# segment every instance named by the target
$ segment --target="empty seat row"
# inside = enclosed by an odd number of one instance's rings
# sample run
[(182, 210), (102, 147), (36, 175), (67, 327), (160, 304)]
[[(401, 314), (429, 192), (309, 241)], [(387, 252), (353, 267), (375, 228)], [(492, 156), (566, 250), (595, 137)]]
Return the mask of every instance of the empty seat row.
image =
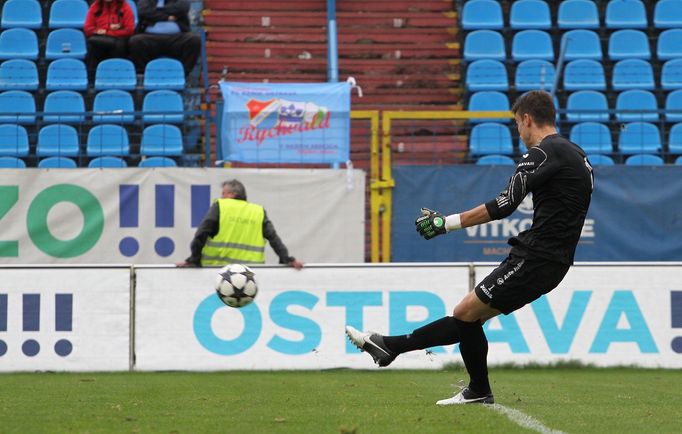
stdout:
[[(18, 28), (39, 29), (43, 27), (43, 22), (42, 7), (39, 1), (35, 0), (7, 0), (4, 4), (2, 10), (2, 14), (0, 18), (0, 27), (4, 29)], [(49, 29), (70, 28), (83, 28), (89, 6), (87, 2), (82, 0), (60, 0), (52, 3), (49, 11), (47, 23)], [(136, 2), (126, 0), (132, 9), (135, 25), (138, 20)]]
[[(85, 64), (80, 59), (57, 59), (48, 65), (45, 87), (48, 90), (74, 90), (80, 91), (88, 89), (88, 76)], [(137, 78), (134, 65), (129, 59), (106, 59), (99, 63), (96, 70), (94, 84), (94, 89), (99, 90), (113, 89), (128, 90), (135, 90), (137, 86)], [(146, 66), (142, 85), (144, 90), (155, 90), (159, 89), (182, 90), (185, 86), (185, 77), (182, 65), (177, 59), (163, 58), (151, 60)], [(37, 90), (39, 86), (38, 70), (34, 61), (23, 59), (4, 60), (0, 65), (0, 90)]]
[[(634, 89), (624, 91), (618, 94), (615, 105), (615, 119), (620, 122), (645, 121), (659, 121), (659, 110), (656, 96), (650, 91)], [(606, 95), (602, 92), (589, 90), (573, 92), (569, 95), (566, 104), (566, 119), (570, 122), (592, 121), (599, 122), (608, 122), (610, 118), (610, 113)], [(510, 103), (506, 94), (498, 91), (481, 91), (474, 93), (470, 96), (467, 108), (470, 111), (509, 111)], [(665, 107), (662, 111), (667, 122), (682, 122), (682, 88), (669, 93), (666, 97)], [(507, 123), (511, 119), (493, 119), (475, 118), (470, 121), (476, 123), (489, 121), (494, 122)]]
[[(600, 27), (601, 23), (597, 2), (589, 0), (566, 0), (559, 4), (556, 20), (556, 25), (561, 29), (595, 29)], [(513, 29), (549, 29), (554, 25), (549, 4), (541, 0), (517, 0), (511, 6), (509, 13), (509, 26)], [(505, 22), (500, 2), (492, 0), (469, 0), (464, 5), (462, 12), (462, 26), (465, 30), (486, 29), (504, 29)], [(605, 26), (612, 29), (627, 28), (645, 28), (649, 25), (645, 4), (639, 0), (610, 0), (606, 7), (604, 19)], [(651, 19), (655, 28), (665, 28), (682, 27), (682, 0), (658, 0)]]
[[(63, 124), (53, 124), (41, 128), (38, 134), (35, 154), (40, 157), (47, 156), (58, 156), (73, 157), (81, 155), (80, 142), (78, 132), (74, 127)], [(87, 135), (86, 156), (126, 156), (130, 154), (130, 145), (127, 131), (121, 126), (109, 124), (94, 126)], [(180, 130), (176, 125), (158, 124), (144, 128), (140, 144), (140, 154), (148, 156), (178, 156), (182, 154), (183, 148), (183, 142)], [(23, 126), (15, 124), (1, 124), (0, 129), (0, 156), (8, 156), (21, 157), (29, 155), (29, 144), (28, 133)]]
[[(88, 164), (88, 168), (121, 168), (128, 167), (127, 161), (119, 157), (110, 156), (94, 157)], [(41, 159), (38, 164), (38, 168), (76, 168), (77, 164), (73, 159), (66, 157), (55, 156)], [(149, 157), (141, 160), (137, 167), (151, 168), (152, 167), (176, 167), (177, 163), (172, 158), (166, 157)], [(0, 157), (0, 169), (9, 168), (26, 168), (26, 164), (23, 159), (16, 157), (6, 157)]]
[[(476, 125), (471, 131), (469, 139), (469, 153), (473, 156), (477, 156), (489, 154), (504, 155), (513, 155), (514, 151), (510, 128), (500, 123), (488, 122)], [(656, 125), (645, 122), (632, 122), (624, 124), (618, 136), (618, 147), (617, 152), (627, 155), (642, 153), (657, 153), (663, 150), (660, 131)], [(589, 153), (610, 153), (615, 152), (608, 127), (602, 123), (587, 122), (577, 124), (572, 127), (569, 136), (570, 140), (576, 143)], [(682, 154), (682, 123), (673, 125), (669, 133), (667, 151), (671, 154)], [(520, 144), (522, 153), (526, 148)]]
[[(95, 97), (92, 109), (92, 122), (97, 123), (109, 123), (126, 124), (133, 123), (135, 119), (135, 109), (132, 95), (126, 91), (114, 90), (106, 90), (98, 93)], [(143, 99), (141, 121), (146, 124), (157, 123), (182, 123), (184, 118), (182, 97), (176, 91), (164, 90), (148, 92)], [(85, 121), (86, 113), (84, 100), (81, 94), (73, 91), (56, 91), (48, 94), (45, 100), (43, 110), (43, 121), (47, 123), (81, 123)], [(0, 122), (9, 122), (23, 124), (35, 124), (37, 111), (33, 95), (25, 91), (7, 91), (0, 93)]]
[[(531, 59), (555, 60), (555, 52), (552, 39), (548, 32), (540, 30), (523, 30), (514, 35), (511, 47), (511, 60), (520, 61)], [(649, 40), (645, 33), (639, 30), (624, 29), (616, 31), (610, 36), (608, 44), (608, 59), (613, 60), (619, 60), (629, 58), (651, 59), (651, 53)], [(489, 30), (477, 30), (467, 34), (464, 45), (464, 58), (468, 61), (483, 59), (503, 60), (507, 58), (505, 47), (505, 40), (500, 32)], [(584, 58), (599, 60), (603, 59), (602, 44), (597, 33), (590, 30), (572, 30), (563, 34), (560, 44), (564, 45), (564, 60), (572, 60)], [(682, 29), (670, 29), (662, 32), (657, 39), (657, 47), (656, 52), (658, 60), (666, 60), (682, 57)]]
[[(580, 90), (606, 90), (607, 84), (603, 64), (595, 60), (587, 59), (578, 59), (567, 63), (563, 73), (563, 83), (564, 89), (569, 91)], [(611, 87), (615, 90), (639, 89), (652, 90), (656, 88), (653, 67), (648, 61), (640, 59), (625, 59), (619, 61), (614, 65), (612, 73)], [(484, 59), (473, 62), (468, 66), (465, 82), (468, 91), (493, 90), (505, 91), (509, 89), (509, 81), (505, 64), (496, 60)], [(527, 60), (519, 64), (516, 69), (515, 84), (517, 90), (549, 89), (553, 85), (555, 72), (554, 65), (547, 61), (541, 60)], [(660, 82), (660, 88), (667, 90), (682, 89), (682, 59), (673, 59), (664, 63), (661, 71)]]
[[(49, 33), (45, 46), (45, 58), (49, 60), (60, 58), (73, 58), (84, 59), (87, 53), (86, 39), (82, 31), (74, 29), (58, 29)], [(3, 31), (0, 35), (0, 59), (15, 59), (19, 58), (33, 60), (39, 59), (39, 43), (37, 35), (31, 30), (18, 28)]]
[[(654, 165), (663, 165), (664, 161), (660, 156), (648, 154), (634, 154), (625, 159), (625, 165), (633, 166)], [(503, 155), (485, 155), (476, 160), (476, 165), (516, 165), (515, 161), (510, 157)], [(588, 159), (592, 166), (614, 165), (615, 163), (613, 159), (609, 156), (600, 154), (588, 154)], [(682, 155), (676, 159), (675, 164), (682, 165)]]

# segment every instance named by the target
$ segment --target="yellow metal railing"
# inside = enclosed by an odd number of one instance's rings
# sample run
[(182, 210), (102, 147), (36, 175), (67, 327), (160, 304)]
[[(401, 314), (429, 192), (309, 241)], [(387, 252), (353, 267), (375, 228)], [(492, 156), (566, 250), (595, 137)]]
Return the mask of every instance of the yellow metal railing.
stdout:
[(371, 227), (371, 262), (391, 262), (391, 235), (392, 203), (392, 190), (395, 185), (395, 181), (392, 177), (391, 160), (391, 131), (394, 120), (465, 120), (475, 118), (489, 119), (502, 118), (513, 118), (511, 112), (504, 111), (383, 111), (381, 115), (382, 119), (382, 135), (381, 148), (371, 152), (371, 195), (370, 199)]

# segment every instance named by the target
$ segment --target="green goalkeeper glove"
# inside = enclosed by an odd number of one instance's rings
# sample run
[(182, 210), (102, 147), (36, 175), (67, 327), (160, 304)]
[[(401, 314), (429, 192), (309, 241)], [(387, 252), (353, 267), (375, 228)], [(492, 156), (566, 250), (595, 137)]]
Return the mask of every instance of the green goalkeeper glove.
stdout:
[(439, 212), (431, 210), (427, 208), (421, 208), (421, 215), (415, 222), (417, 232), (427, 240), (446, 233), (447, 231), (445, 225), (445, 216)]

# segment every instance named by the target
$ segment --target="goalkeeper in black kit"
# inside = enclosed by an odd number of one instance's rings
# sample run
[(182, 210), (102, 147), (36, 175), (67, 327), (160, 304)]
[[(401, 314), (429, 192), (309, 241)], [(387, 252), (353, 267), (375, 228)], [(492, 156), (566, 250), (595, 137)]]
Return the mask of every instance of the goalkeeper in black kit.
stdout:
[(535, 300), (558, 286), (573, 263), (575, 251), (590, 202), (594, 183), (592, 169), (583, 149), (558, 134), (554, 124), (556, 112), (551, 96), (543, 91), (531, 91), (518, 98), (512, 108), (520, 137), (529, 149), (517, 166), (505, 189), (494, 199), (462, 213), (447, 215), (425, 208), (416, 222), (416, 229), (426, 240), (458, 229), (482, 224), (509, 216), (518, 206), (528, 193), (532, 193), (534, 211), (532, 227), (509, 239), (508, 243), (512, 246), (508, 257), (459, 302), (452, 314), (417, 329), (407, 335), (389, 336), (359, 331), (349, 326), (345, 327), (348, 338), (360, 349), (370, 354), (379, 366), (387, 366), (401, 353), (443, 345), (460, 343), (460, 352), (470, 378), (469, 384), (452, 397), (436, 402), (442, 406), (471, 403), (493, 404), (494, 400), (488, 377), (487, 358), (488, 342), (482, 327), (484, 322), (502, 313), (506, 315)]

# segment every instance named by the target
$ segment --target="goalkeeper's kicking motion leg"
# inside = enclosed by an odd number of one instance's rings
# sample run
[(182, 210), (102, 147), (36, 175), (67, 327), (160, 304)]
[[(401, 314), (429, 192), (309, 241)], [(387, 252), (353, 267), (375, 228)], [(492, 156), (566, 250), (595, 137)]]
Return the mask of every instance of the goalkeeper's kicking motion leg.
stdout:
[(591, 165), (583, 150), (577, 145), (560, 136), (554, 126), (556, 113), (552, 97), (545, 91), (530, 91), (518, 98), (512, 108), (519, 135), (528, 148), (505, 189), (494, 199), (468, 211), (448, 216), (422, 207), (422, 214), (415, 222), (418, 233), (427, 240), (458, 229), (482, 224), (507, 217), (516, 209), (528, 193), (533, 193), (534, 207), (532, 228), (511, 238), (508, 242), (512, 247), (508, 257), (475, 287), (455, 308), (452, 317), (445, 317), (403, 336), (384, 336), (374, 333), (361, 332), (349, 326), (345, 329), (348, 337), (358, 348), (369, 353), (379, 366), (389, 366), (400, 353), (442, 345), (460, 343), (460, 352), (470, 377), (469, 385), (451, 398), (438, 401), (438, 405), (494, 402), (488, 378), (487, 360), (488, 344), (482, 325), (487, 320), (501, 313), (506, 315), (533, 301), (558, 286), (573, 262), (575, 251), (590, 202), (594, 182)]

